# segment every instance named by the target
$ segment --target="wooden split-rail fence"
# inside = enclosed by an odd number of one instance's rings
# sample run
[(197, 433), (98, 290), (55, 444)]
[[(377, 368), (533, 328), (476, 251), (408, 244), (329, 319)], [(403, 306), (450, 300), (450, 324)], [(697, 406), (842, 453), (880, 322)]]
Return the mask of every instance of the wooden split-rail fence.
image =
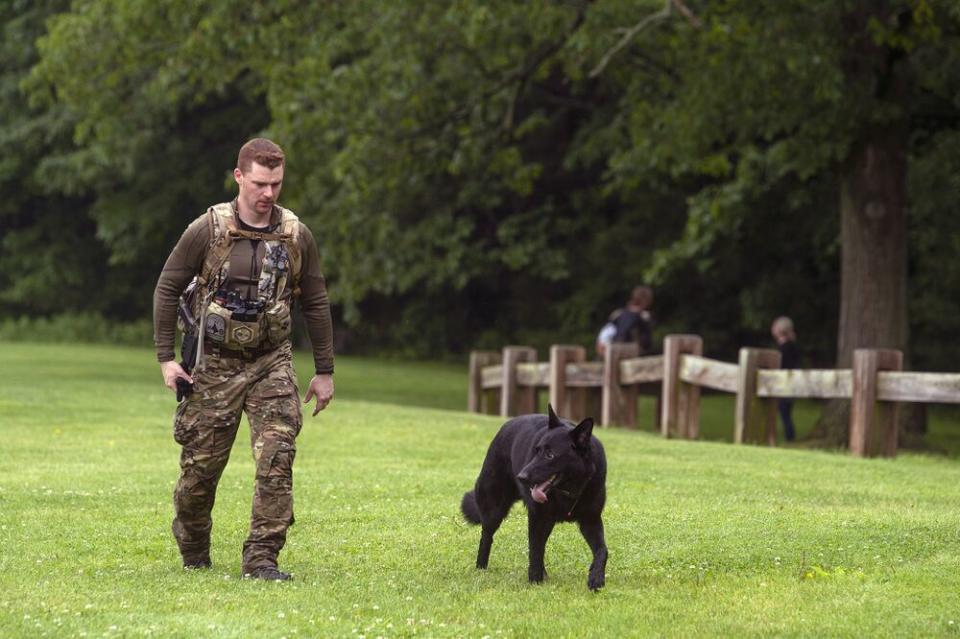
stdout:
[(700, 388), (736, 394), (733, 443), (775, 443), (777, 399), (842, 398), (851, 400), (849, 449), (857, 456), (895, 456), (897, 448), (897, 411), (900, 402), (960, 403), (960, 373), (902, 372), (902, 352), (888, 349), (856, 349), (852, 369), (829, 370), (813, 369), (780, 370), (780, 353), (772, 349), (741, 348), (736, 365), (703, 357), (703, 340), (697, 335), (669, 335), (664, 340), (663, 355), (639, 357), (636, 344), (610, 344), (602, 361), (587, 361), (586, 349), (580, 346), (552, 345), (548, 362), (538, 362), (535, 348), (509, 345), (500, 352), (475, 350), (470, 356), (468, 411), (509, 416), (537, 412), (539, 391), (549, 391), (549, 401), (560, 415), (577, 420), (587, 417), (587, 410), (596, 411), (595, 398), (599, 389), (599, 424), (636, 426), (637, 393), (653, 384), (659, 384), (657, 421), (661, 434), (668, 437), (698, 439)]

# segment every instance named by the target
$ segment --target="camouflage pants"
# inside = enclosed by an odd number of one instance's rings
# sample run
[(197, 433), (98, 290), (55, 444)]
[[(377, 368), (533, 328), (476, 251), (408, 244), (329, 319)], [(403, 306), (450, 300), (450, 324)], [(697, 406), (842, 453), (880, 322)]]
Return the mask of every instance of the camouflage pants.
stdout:
[(182, 447), (179, 478), (174, 493), (175, 517), (172, 528), (184, 561), (196, 561), (208, 557), (212, 524), (211, 515), (217, 487), (235, 439), (242, 412), (247, 414), (256, 469), (250, 532), (243, 546), (243, 571), (248, 572), (256, 568), (276, 566), (277, 556), (285, 543), (287, 529), (293, 522), (292, 467), (296, 451), (295, 440), (302, 423), (296, 379), (291, 360), (291, 348), (289, 343), (253, 361), (205, 356), (200, 371), (194, 374), (194, 392), (177, 407), (174, 423), (174, 437)]

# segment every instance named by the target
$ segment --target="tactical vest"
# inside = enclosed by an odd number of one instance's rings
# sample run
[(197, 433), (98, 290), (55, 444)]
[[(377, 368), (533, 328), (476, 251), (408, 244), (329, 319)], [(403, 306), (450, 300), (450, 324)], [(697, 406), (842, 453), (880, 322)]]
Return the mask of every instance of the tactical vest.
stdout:
[[(251, 231), (239, 228), (232, 203), (220, 203), (209, 208), (207, 215), (210, 231), (210, 243), (200, 272), (184, 294), (181, 304), (192, 310), (200, 343), (198, 359), (205, 340), (229, 350), (259, 349), (278, 346), (289, 337), (291, 327), (290, 310), (292, 299), (300, 295), (299, 283), (302, 263), (302, 255), (299, 244), (299, 220), (293, 212), (280, 207), (281, 219), (275, 232)], [(259, 240), (264, 242), (265, 250), (258, 286), (258, 298), (253, 308), (239, 312), (215, 297), (226, 281), (229, 274), (230, 258), (234, 242), (239, 239)], [(292, 278), (289, 295), (287, 291), (287, 281)]]
[[(267, 248), (265, 260), (280, 242), (285, 245), (293, 277), (293, 297), (299, 296), (299, 281), (302, 257), (299, 245), (298, 218), (292, 211), (279, 206), (282, 215), (277, 231), (269, 233), (244, 230), (238, 227), (232, 203), (221, 203), (208, 208), (208, 219), (211, 240), (203, 266), (197, 280), (199, 289), (216, 290), (224, 282), (229, 271), (229, 260), (234, 241), (240, 239), (263, 240)], [(282, 295), (287, 279), (287, 270), (276, 284), (275, 296)], [(265, 292), (263, 288), (264, 279), (261, 272), (260, 296), (263, 300)]]

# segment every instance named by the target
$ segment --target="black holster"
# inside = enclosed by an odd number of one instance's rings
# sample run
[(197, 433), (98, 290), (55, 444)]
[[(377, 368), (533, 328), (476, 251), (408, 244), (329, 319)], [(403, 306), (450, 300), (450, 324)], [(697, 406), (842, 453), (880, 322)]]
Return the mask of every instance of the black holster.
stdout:
[[(195, 334), (185, 334), (182, 341), (181, 348), (181, 368), (189, 375), (196, 360), (198, 343), (198, 336)], [(178, 402), (190, 395), (193, 391), (193, 385), (182, 378), (178, 377), (176, 381), (177, 397)]]

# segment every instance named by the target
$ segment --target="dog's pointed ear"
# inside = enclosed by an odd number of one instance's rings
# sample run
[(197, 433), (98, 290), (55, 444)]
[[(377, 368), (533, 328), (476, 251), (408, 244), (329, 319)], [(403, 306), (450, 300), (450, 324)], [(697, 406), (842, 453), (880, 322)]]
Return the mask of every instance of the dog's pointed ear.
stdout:
[(594, 422), (592, 418), (586, 418), (577, 425), (571, 433), (571, 437), (576, 448), (583, 450), (588, 450), (589, 448)]
[(562, 423), (554, 411), (551, 405), (548, 402), (548, 426), (550, 429), (560, 427)]

